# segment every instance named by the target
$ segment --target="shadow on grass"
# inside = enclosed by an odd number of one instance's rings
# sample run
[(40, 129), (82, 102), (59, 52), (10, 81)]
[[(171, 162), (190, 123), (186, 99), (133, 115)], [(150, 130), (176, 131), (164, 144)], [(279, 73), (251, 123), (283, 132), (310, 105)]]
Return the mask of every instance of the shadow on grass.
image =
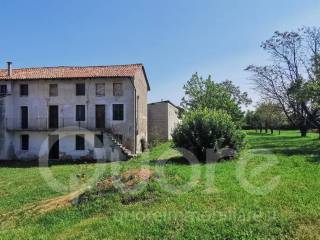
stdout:
[(179, 157), (173, 157), (168, 159), (158, 160), (151, 160), (149, 163), (152, 165), (162, 165), (160, 166), (168, 164), (185, 165), (193, 165), (198, 163), (192, 163), (190, 162), (185, 158), (181, 156), (177, 156)]
[(308, 157), (307, 160), (309, 162), (313, 163), (320, 164), (320, 155), (313, 155), (315, 156)]
[(213, 164), (217, 164), (222, 162), (235, 160), (237, 158), (222, 158), (218, 160), (214, 160), (206, 162), (191, 162), (189, 161), (185, 158), (181, 156), (182, 157), (174, 157), (166, 159), (160, 160), (152, 160), (149, 162), (151, 166), (152, 165), (163, 166), (167, 164), (178, 165), (190, 165), (188, 166), (195, 165), (202, 165)]
[[(26, 168), (43, 167), (47, 167), (44, 165), (40, 165), (39, 161), (36, 160), (32, 161), (28, 161), (10, 160), (1, 160), (0, 163), (0, 168)], [(75, 160), (73, 161), (67, 161), (51, 160), (48, 165), (49, 167), (53, 166), (66, 165), (75, 165), (94, 164), (100, 164), (111, 163), (107, 161), (102, 162), (98, 162), (94, 160), (92, 161)]]
[(273, 154), (277, 154), (287, 156), (304, 156), (308, 162), (316, 163), (320, 163), (320, 139), (313, 139), (307, 138), (309, 137), (304, 138), (300, 136), (288, 136), (271, 135), (267, 136), (262, 136), (259, 138), (250, 139), (250, 144), (249, 149), (267, 149), (273, 153)]
[(0, 163), (0, 168), (29, 168), (38, 167), (39, 165), (38, 161), (26, 161), (8, 160), (1, 160)]

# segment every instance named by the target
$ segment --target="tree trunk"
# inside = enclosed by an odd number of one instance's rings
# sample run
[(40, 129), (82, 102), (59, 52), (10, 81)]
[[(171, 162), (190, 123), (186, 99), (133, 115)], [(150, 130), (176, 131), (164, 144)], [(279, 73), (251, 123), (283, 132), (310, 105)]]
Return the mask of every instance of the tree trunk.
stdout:
[(319, 140), (320, 138), (320, 127), (318, 130), (319, 136)]
[(279, 128), (278, 132), (280, 136), (281, 133), (281, 130)]
[(306, 119), (303, 119), (300, 123), (299, 130), (300, 128), (301, 137), (305, 137), (307, 136), (308, 126), (306, 122)]
[(268, 133), (268, 128), (265, 128), (265, 133)]
[(260, 135), (262, 132), (262, 128), (260, 128)]
[(300, 129), (301, 137), (306, 137), (307, 135), (307, 130), (306, 126), (301, 126)]
[(272, 135), (274, 131), (271, 127), (270, 132), (271, 130), (271, 133)]

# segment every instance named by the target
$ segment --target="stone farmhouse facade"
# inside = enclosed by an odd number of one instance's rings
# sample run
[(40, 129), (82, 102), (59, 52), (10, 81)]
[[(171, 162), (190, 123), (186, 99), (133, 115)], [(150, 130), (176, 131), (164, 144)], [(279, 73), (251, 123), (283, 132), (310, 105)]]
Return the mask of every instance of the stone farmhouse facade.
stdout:
[(159, 141), (165, 141), (173, 139), (171, 135), (174, 129), (180, 121), (179, 118), (179, 110), (181, 109), (168, 100), (162, 101), (148, 104), (148, 137), (150, 142)]
[(33, 159), (45, 156), (49, 159), (76, 159), (88, 157), (95, 159), (105, 159), (110, 161), (123, 160), (143, 151), (148, 140), (147, 127), (147, 95), (150, 88), (143, 64), (115, 65), (109, 66), (71, 67), (46, 67), (13, 69), (10, 62), (7, 68), (0, 70), (0, 159), (10, 160), (15, 159)]

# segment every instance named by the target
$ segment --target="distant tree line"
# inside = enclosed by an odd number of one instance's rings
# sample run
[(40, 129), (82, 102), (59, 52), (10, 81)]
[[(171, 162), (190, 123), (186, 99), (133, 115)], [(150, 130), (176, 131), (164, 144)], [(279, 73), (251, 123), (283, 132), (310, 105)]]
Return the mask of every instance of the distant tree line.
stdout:
[(259, 103), (255, 110), (248, 110), (245, 115), (245, 119), (243, 127), (245, 129), (253, 129), (261, 133), (263, 132), (268, 133), (270, 129), (270, 132), (272, 135), (276, 129), (280, 135), (281, 129), (288, 129), (294, 127), (289, 124), (285, 115), (282, 110), (281, 106), (278, 104), (270, 102), (263, 102)]

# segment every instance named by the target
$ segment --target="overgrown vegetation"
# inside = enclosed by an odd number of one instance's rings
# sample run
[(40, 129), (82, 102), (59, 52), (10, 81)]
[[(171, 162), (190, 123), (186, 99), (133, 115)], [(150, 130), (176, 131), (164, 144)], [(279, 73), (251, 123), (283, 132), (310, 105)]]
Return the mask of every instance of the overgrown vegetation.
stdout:
[(189, 111), (184, 114), (181, 122), (174, 131), (172, 135), (174, 144), (176, 147), (188, 149), (190, 151), (197, 157), (199, 161), (204, 162), (206, 161), (206, 153), (207, 149), (211, 149), (229, 147), (238, 151), (243, 146), (244, 134), (232, 120), (232, 119), (225, 111), (215, 111), (205, 108), (203, 109)]
[(206, 153), (209, 151), (217, 156), (213, 158), (218, 160), (226, 156), (217, 150), (227, 147), (228, 154), (228, 158), (233, 157), (235, 151), (242, 148), (244, 135), (240, 131), (244, 118), (244, 113), (241, 109), (242, 106), (246, 106), (251, 103), (251, 100), (246, 92), (241, 92), (240, 88), (234, 85), (232, 81), (227, 80), (220, 83), (217, 83), (212, 80), (210, 75), (205, 79), (196, 72), (184, 86), (185, 95), (182, 99), (181, 105), (184, 109), (182, 116), (182, 122), (177, 126), (172, 135), (175, 146), (181, 148), (191, 151), (198, 161), (202, 162), (206, 162)]

